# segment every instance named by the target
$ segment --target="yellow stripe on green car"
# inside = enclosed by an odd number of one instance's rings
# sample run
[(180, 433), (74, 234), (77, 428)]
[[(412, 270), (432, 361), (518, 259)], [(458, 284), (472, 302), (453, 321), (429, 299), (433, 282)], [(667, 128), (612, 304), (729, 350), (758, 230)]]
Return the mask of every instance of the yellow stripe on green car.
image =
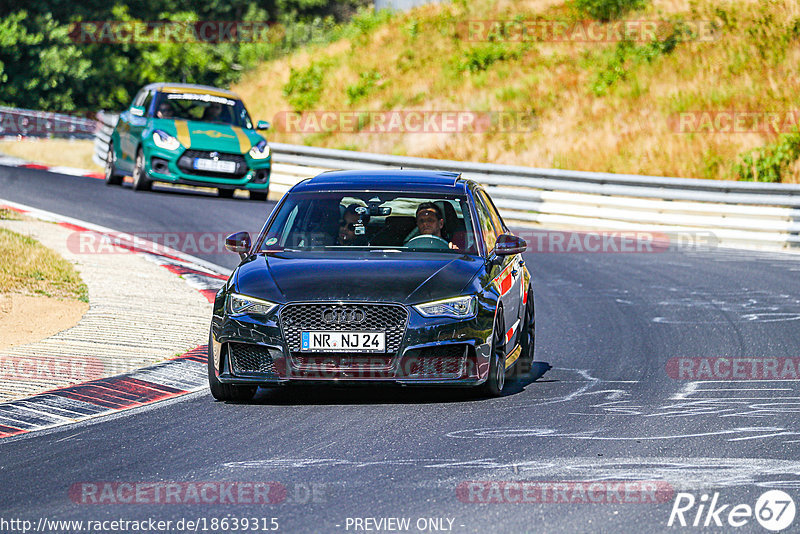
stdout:
[(174, 124), (176, 129), (178, 139), (182, 145), (186, 148), (190, 148), (191, 144), (191, 139), (190, 134), (188, 129), (188, 125), (187, 121), (176, 120)]
[(232, 129), (236, 135), (238, 139), (239, 143), (239, 147), (240, 153), (244, 154), (249, 151), (251, 147), (251, 143), (248, 137), (240, 127), (235, 127), (235, 125)]

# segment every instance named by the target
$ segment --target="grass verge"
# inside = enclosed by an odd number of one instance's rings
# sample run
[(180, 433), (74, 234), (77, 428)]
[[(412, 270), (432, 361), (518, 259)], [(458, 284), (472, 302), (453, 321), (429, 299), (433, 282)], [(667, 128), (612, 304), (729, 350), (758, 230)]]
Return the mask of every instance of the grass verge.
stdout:
[[(56, 253), (31, 238), (0, 227), (0, 293), (18, 293), (76, 300), (88, 303), (88, 289), (72, 265)], [(1, 210), (0, 218), (6, 218), (7, 210)]]
[(22, 139), (24, 140), (0, 141), (0, 153), (40, 164), (51, 166), (65, 166), (100, 172), (103, 168), (96, 165), (92, 160), (94, 149), (93, 140), (40, 139)]

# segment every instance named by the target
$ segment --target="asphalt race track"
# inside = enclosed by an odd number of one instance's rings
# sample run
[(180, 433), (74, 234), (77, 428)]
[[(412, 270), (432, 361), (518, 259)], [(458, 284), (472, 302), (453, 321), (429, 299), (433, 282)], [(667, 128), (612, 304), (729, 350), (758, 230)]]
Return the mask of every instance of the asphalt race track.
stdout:
[[(207, 391), (87, 423), (0, 441), (0, 500), (3, 518), (66, 520), (201, 520), (208, 531), (231, 532), (211, 520), (253, 518), (277, 519), (280, 532), (327, 532), (402, 531), (402, 524), (386, 523), (387, 518), (409, 518), (408, 532), (665, 532), (678, 491), (693, 494), (698, 503), (684, 514), (690, 525), (704, 502), (698, 527), (676, 528), (680, 531), (767, 532), (753, 516), (739, 529), (727, 525), (729, 511), (741, 503), (754, 508), (761, 493), (781, 488), (800, 503), (800, 461), (799, 382), (784, 371), (781, 380), (693, 380), (675, 375), (677, 362), (742, 358), (780, 360), (780, 370), (800, 355), (800, 263), (797, 256), (722, 250), (637, 254), (525, 254), (535, 282), (537, 330), (535, 374), (543, 376), (515, 379), (502, 399), (481, 399), (466, 391), (358, 388), (263, 390), (252, 404), (219, 403)], [(135, 193), (128, 188), (106, 187), (102, 181), (0, 167), (0, 197), (128, 232), (257, 232), (272, 204), (186, 192)], [(183, 493), (179, 503), (118, 502), (120, 483), (157, 483), (268, 484), (274, 497), (269, 504), (252, 504), (252, 493), (207, 494), (211, 503), (197, 504)], [(238, 263), (235, 254), (197, 254), (227, 268)], [(719, 515), (723, 528), (705, 513), (716, 493), (716, 508), (728, 505)], [(622, 481), (629, 481), (627, 494), (617, 492)], [(90, 503), (108, 489), (102, 503)], [(787, 531), (799, 529), (800, 516)]]

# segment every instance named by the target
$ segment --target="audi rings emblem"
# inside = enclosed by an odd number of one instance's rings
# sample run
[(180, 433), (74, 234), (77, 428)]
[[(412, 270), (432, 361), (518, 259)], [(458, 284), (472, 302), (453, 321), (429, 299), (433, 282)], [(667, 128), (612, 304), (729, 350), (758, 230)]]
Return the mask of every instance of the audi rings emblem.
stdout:
[(365, 311), (361, 308), (345, 308), (336, 307), (332, 308), (327, 308), (322, 311), (322, 318), (323, 322), (329, 324), (358, 324), (364, 322), (365, 318)]

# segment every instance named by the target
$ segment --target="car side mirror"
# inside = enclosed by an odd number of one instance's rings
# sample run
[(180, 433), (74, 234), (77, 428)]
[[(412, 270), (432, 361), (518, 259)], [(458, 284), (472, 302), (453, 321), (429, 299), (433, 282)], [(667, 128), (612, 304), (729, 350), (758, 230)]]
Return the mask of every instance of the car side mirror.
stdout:
[(132, 106), (131, 105), (130, 110), (131, 115), (139, 117), (143, 117), (145, 114), (145, 108), (142, 106)]
[(509, 234), (502, 234), (497, 239), (495, 247), (495, 254), (498, 256), (505, 256), (523, 253), (527, 248), (527, 242), (520, 237)]
[(251, 239), (248, 232), (238, 232), (228, 236), (225, 241), (225, 246), (227, 250), (238, 254), (242, 260), (246, 258), (250, 250), (251, 244)]
[(259, 120), (256, 126), (256, 130), (266, 130), (270, 129), (271, 125), (268, 121)]

